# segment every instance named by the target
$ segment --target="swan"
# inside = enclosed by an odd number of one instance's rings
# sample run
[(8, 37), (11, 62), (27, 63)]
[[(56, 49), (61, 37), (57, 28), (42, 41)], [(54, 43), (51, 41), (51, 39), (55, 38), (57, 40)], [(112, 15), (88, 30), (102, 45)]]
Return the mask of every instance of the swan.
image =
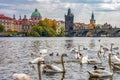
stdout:
[[(113, 76), (113, 72), (105, 70), (106, 69), (100, 69), (96, 67), (94, 67), (94, 70), (88, 71), (88, 72), (91, 78), (92, 77), (100, 77), (98, 78), (105, 77), (112, 77)], [(109, 54), (109, 58), (108, 62), (109, 60), (109, 66), (111, 71), (111, 54)]]
[(118, 61), (120, 62), (120, 59), (115, 55), (114, 54), (114, 58)]
[(80, 59), (81, 63), (88, 63), (87, 60), (88, 60), (88, 56), (86, 55), (87, 56), (83, 56), (83, 54), (79, 52), (78, 51), (75, 55), (76, 60), (77, 59)]
[(100, 53), (100, 49), (97, 54), (98, 58), (99, 59), (89, 59), (87, 60), (89, 64), (91, 64), (102, 63), (101, 60)]
[(62, 54), (61, 57), (62, 67), (63, 69), (60, 68), (52, 64), (43, 64), (42, 66), (43, 72), (45, 72), (50, 73), (48, 72), (52, 73), (50, 72), (61, 73), (65, 73), (65, 69), (63, 59), (64, 56), (66, 56), (66, 54)]
[(112, 62), (111, 64), (113, 68), (113, 70), (120, 70), (120, 62)]
[(110, 50), (106, 47), (102, 45), (100, 45), (100, 49), (99, 50), (101, 54), (102, 52), (104, 57), (107, 50), (108, 51)]
[(98, 53), (98, 59), (88, 59), (88, 55), (83, 56), (83, 54), (79, 52), (77, 52), (77, 54), (75, 56), (76, 59), (80, 59), (81, 63), (87, 63), (91, 64), (102, 63), (101, 60), (100, 55), (100, 51), (98, 51), (97, 55)]
[(119, 47), (113, 47), (114, 43), (111, 43), (111, 45), (110, 50), (112, 54), (113, 50), (119, 50)]
[(29, 77), (31, 76), (26, 75), (28, 74), (20, 73), (14, 73), (13, 76), (13, 80), (33, 80)]
[(48, 51), (46, 48), (44, 49), (40, 49), (40, 51), (39, 52), (43, 54), (46, 54)]
[(117, 54), (110, 54), (113, 56), (111, 56), (113, 60), (120, 62), (120, 59), (115, 55)]
[(44, 61), (44, 58), (43, 57), (39, 57), (37, 58), (36, 58), (29, 62), (31, 64), (36, 64), (40, 61)]
[(94, 70), (88, 71), (88, 72), (91, 78), (92, 77), (100, 77), (98, 78), (105, 77), (112, 77), (113, 73), (112, 73), (109, 71), (102, 69), (98, 68), (94, 68)]
[[(31, 77), (26, 74), (22, 73), (14, 73), (12, 76), (13, 80), (34, 80), (30, 78)], [(39, 79), (37, 80), (41, 80), (41, 72), (40, 68), (41, 64), (41, 61), (38, 61), (37, 65), (38, 67), (38, 77)]]
[(112, 53), (109, 53), (109, 65), (113, 67), (113, 70), (120, 70), (120, 61), (114, 61), (114, 63), (111, 59)]

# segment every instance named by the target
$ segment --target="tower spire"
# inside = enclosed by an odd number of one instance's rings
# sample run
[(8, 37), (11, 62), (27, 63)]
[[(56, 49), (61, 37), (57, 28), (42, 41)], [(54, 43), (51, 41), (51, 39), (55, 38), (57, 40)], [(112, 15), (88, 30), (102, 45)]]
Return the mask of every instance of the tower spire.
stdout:
[(37, 8), (36, 7), (35, 12), (38, 12)]
[(13, 19), (17, 19), (15, 17), (15, 14), (13, 14)]
[(71, 9), (69, 7), (68, 11), (68, 15), (72, 14), (71, 13)]
[(94, 18), (94, 12), (92, 11), (90, 22), (90, 24), (95, 24), (96, 20)]
[(21, 20), (21, 14), (19, 17), (19, 20)]
[(26, 18), (26, 15), (24, 15), (24, 18)]
[(92, 10), (91, 20), (94, 20), (94, 12)]

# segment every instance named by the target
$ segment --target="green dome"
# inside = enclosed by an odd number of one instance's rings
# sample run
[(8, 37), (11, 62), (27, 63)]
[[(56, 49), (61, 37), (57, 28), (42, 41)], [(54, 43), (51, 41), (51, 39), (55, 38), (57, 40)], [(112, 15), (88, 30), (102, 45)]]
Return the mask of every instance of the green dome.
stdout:
[(41, 15), (36, 8), (35, 10), (32, 14), (31, 16), (34, 17), (41, 17)]

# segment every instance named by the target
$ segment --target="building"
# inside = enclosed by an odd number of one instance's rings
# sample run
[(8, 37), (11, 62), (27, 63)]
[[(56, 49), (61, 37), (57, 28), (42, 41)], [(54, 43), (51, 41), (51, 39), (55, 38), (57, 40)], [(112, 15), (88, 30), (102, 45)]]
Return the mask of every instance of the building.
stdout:
[(74, 16), (71, 12), (71, 9), (69, 7), (67, 15), (65, 15), (65, 36), (73, 36), (73, 32), (72, 32), (74, 28)]
[(5, 27), (5, 31), (14, 31), (14, 22), (12, 18), (10, 17), (5, 16), (4, 14), (0, 14), (0, 24), (4, 25)]
[(108, 29), (112, 28), (111, 24), (108, 24), (106, 21), (106, 23), (102, 25), (103, 30), (104, 29), (107, 29), (110, 28)]
[(62, 26), (64, 29), (65, 27), (65, 21), (60, 20), (58, 21), (57, 22), (57, 23), (59, 27), (57, 29), (57, 33), (60, 34)]
[(42, 20), (42, 16), (41, 15), (36, 8), (35, 11), (31, 14), (31, 18), (29, 20), (25, 14), (22, 20), (21, 15), (19, 19), (17, 19), (16, 20), (15, 15), (14, 13), (13, 18), (3, 15), (5, 14), (0, 14), (0, 24), (4, 25), (5, 29), (5, 31), (14, 31), (26, 33), (26, 32), (30, 32), (31, 31), (33, 26), (37, 25), (40, 20)]
[(41, 15), (36, 8), (35, 11), (32, 13), (31, 18), (32, 21), (37, 22), (40, 20), (42, 20), (42, 16)]

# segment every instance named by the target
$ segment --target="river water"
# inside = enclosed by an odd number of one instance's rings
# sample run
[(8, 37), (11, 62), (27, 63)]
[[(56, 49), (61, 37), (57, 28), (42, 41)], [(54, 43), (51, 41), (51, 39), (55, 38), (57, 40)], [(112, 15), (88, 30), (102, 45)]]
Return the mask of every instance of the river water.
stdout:
[[(120, 49), (120, 38), (106, 38), (82, 37), (70, 37), (64, 38), (66, 37), (58, 38), (49, 38), (43, 37), (43, 38), (25, 37), (1, 37), (0, 40), (0, 80), (12, 80), (12, 75), (17, 72), (18, 73), (24, 73), (30, 76), (34, 79), (32, 80), (37, 80), (37, 74), (36, 70), (33, 69), (29, 63), (32, 60), (31, 53), (34, 52), (36, 56), (34, 57), (36, 57), (40, 56), (39, 51), (40, 53), (40, 49), (45, 49), (45, 47), (48, 51), (48, 53), (46, 54), (46, 60), (51, 63), (62, 68), (61, 65), (62, 64), (53, 63), (53, 61), (61, 60), (59, 56), (56, 56), (57, 52), (59, 54), (65, 53), (69, 56), (64, 58), (65, 60), (69, 59), (74, 59), (74, 57), (73, 53), (71, 53), (70, 49), (74, 47), (78, 48), (79, 45), (83, 45), (80, 47), (80, 51), (84, 54), (88, 55), (91, 58), (97, 58), (97, 52), (99, 49), (100, 45), (103, 45), (107, 47), (108, 48), (110, 48), (110, 44), (113, 43), (115, 47), (119, 47)], [(62, 80), (60, 79), (67, 80), (120, 80), (120, 72), (114, 72), (114, 74), (112, 78), (93, 79), (90, 79), (87, 71), (93, 69), (93, 66), (96, 65), (103, 67), (105, 67), (106, 70), (109, 70), (108, 59), (108, 53), (110, 52), (106, 52), (105, 57), (102, 57), (102, 64), (82, 64), (82, 65), (78, 62), (73, 62), (65, 63), (66, 74), (59, 73), (53, 74), (46, 74), (42, 73), (42, 80)], [(47, 54), (49, 54), (53, 52), (55, 54), (52, 56), (48, 56)], [(120, 52), (120, 50), (114, 50), (114, 52)], [(83, 50), (83, 47), (87, 48), (87, 50)], [(64, 74), (64, 78), (63, 76)]]

